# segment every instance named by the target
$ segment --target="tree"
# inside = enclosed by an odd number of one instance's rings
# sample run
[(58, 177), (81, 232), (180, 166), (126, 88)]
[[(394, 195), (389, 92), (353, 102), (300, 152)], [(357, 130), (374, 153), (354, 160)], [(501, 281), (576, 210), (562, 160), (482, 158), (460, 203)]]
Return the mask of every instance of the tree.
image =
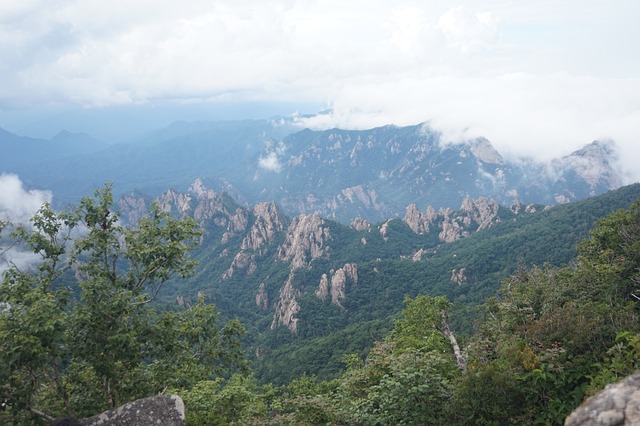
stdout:
[(36, 269), (22, 271), (13, 265), (4, 273), (0, 291), (0, 351), (3, 357), (0, 369), (0, 399), (5, 409), (0, 420), (22, 424), (32, 420), (34, 415), (49, 420), (59, 415), (86, 416), (117, 406), (129, 400), (161, 392), (166, 388), (188, 388), (200, 381), (244, 366), (238, 339), (244, 328), (236, 321), (231, 321), (221, 330), (216, 323), (218, 315), (211, 305), (206, 304), (203, 293), (189, 310), (157, 312), (153, 304), (164, 283), (175, 275), (187, 277), (192, 271), (196, 263), (188, 257), (188, 252), (198, 240), (200, 230), (191, 218), (176, 219), (163, 212), (158, 204), (152, 205), (150, 213), (133, 228), (123, 228), (114, 209), (110, 186), (106, 185), (68, 211), (56, 213), (46, 203), (32, 219), (30, 227), (22, 226), (12, 236), (41, 259)]
[(343, 376), (337, 398), (343, 412), (341, 417), (348, 419), (348, 424), (447, 424), (444, 409), (452, 393), (454, 380), (464, 369), (464, 357), (447, 325), (446, 313), (452, 304), (444, 297), (433, 297), (421, 295), (413, 299), (405, 298), (406, 306), (391, 333), (385, 340), (376, 344), (367, 357), (365, 363), (359, 363), (352, 356), (349, 368)]

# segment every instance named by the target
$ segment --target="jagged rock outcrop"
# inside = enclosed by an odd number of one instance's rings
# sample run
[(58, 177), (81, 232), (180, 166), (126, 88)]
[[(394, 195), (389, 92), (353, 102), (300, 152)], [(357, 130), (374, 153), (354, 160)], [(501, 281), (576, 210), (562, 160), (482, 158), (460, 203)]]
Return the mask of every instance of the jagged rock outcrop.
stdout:
[(356, 186), (343, 189), (336, 199), (338, 205), (344, 204), (348, 201), (349, 203), (361, 205), (368, 209), (374, 209), (381, 210), (385, 207), (384, 204), (379, 204), (378, 202), (379, 194), (374, 190), (365, 188), (362, 184)]
[(330, 281), (327, 274), (322, 274), (318, 288), (315, 292), (316, 297), (322, 300), (326, 300), (327, 296), (331, 294), (331, 303), (342, 308), (341, 301), (345, 299), (346, 295), (346, 289), (347, 279), (351, 280), (355, 286), (358, 282), (358, 269), (356, 263), (348, 263), (335, 271), (331, 271), (331, 276)]
[(352, 263), (346, 263), (343, 267), (336, 270), (331, 279), (331, 284), (330, 291), (332, 304), (342, 307), (341, 302), (346, 296), (346, 288), (347, 278), (351, 279), (354, 284), (357, 284), (358, 280), (358, 274), (357, 265)]
[(277, 232), (283, 231), (284, 227), (284, 221), (274, 202), (258, 202), (253, 209), (255, 220), (248, 234), (243, 240), (241, 246), (241, 250), (249, 250), (258, 251), (264, 246), (273, 242)]
[(452, 271), (450, 280), (460, 286), (465, 282), (467, 281), (467, 278), (465, 272), (465, 268), (461, 268), (460, 270), (454, 269)]
[(315, 292), (316, 297), (324, 301), (327, 297), (329, 292), (329, 283), (327, 274), (323, 273), (321, 277), (320, 282), (318, 288)]
[(178, 396), (159, 395), (134, 401), (123, 405), (115, 409), (109, 410), (99, 415), (88, 418), (81, 419), (80, 423), (87, 426), (129, 426), (133, 425), (138, 426), (182, 426), (186, 424), (185, 410), (183, 400)]
[(463, 218), (464, 225), (468, 227), (474, 222), (478, 225), (478, 230), (484, 229), (490, 226), (497, 221), (496, 219), (498, 214), (499, 208), (498, 204), (494, 200), (490, 199), (488, 200), (483, 197), (474, 200), (468, 197), (463, 200), (459, 213)]
[(461, 223), (457, 219), (452, 213), (451, 209), (441, 209), (441, 213), (443, 216), (443, 220), (441, 226), (441, 230), (438, 236), (440, 240), (446, 243), (450, 243), (469, 235), (469, 232), (465, 230)]
[(121, 214), (128, 223), (136, 223), (148, 213), (149, 207), (144, 197), (134, 193), (126, 194), (121, 196), (117, 203), (120, 210)]
[(405, 211), (404, 221), (411, 230), (418, 234), (424, 234), (430, 232), (434, 224), (439, 222), (440, 230), (437, 237), (443, 242), (449, 243), (469, 235), (471, 230), (478, 231), (490, 227), (492, 224), (500, 221), (498, 214), (500, 208), (495, 200), (480, 197), (475, 200), (467, 196), (463, 201), (459, 211), (455, 212), (448, 208), (441, 208), (437, 213), (432, 206), (428, 206), (425, 213), (421, 213), (417, 208), (415, 204), (408, 205)]
[(268, 307), (268, 296), (266, 292), (265, 284), (264, 282), (260, 284), (258, 292), (256, 295), (256, 305), (262, 310), (266, 310)]
[(421, 248), (413, 254), (412, 259), (414, 262), (421, 261), (423, 256), (426, 252), (427, 251), (422, 248)]
[(295, 269), (309, 266), (311, 261), (329, 255), (330, 251), (328, 243), (331, 238), (330, 230), (323, 220), (316, 214), (310, 215), (301, 215), (293, 219), (286, 232), (285, 240), (278, 248), (278, 259), (290, 262), (290, 269)]
[(437, 217), (437, 213), (433, 207), (429, 206), (424, 214), (418, 210), (415, 204), (409, 204), (405, 211), (405, 216), (404, 220), (407, 224), (415, 233), (420, 234), (428, 233), (432, 224), (434, 223)]
[(221, 278), (223, 281), (233, 277), (236, 271), (241, 270), (246, 270), (247, 275), (250, 275), (254, 273), (257, 267), (256, 259), (254, 254), (245, 252), (246, 251), (241, 251), (236, 254), (233, 260), (231, 266), (222, 274)]
[(235, 214), (229, 216), (227, 225), (227, 229), (223, 235), (221, 241), (225, 245), (230, 239), (234, 237), (242, 234), (246, 231), (248, 224), (249, 216), (246, 210), (241, 208), (237, 208)]
[(636, 373), (619, 382), (609, 385), (603, 390), (587, 400), (579, 407), (570, 414), (565, 421), (565, 426), (623, 426), (640, 425), (640, 373)]
[(296, 298), (300, 293), (293, 285), (294, 273), (292, 270), (289, 275), (285, 285), (281, 288), (273, 319), (270, 327), (272, 330), (281, 325), (287, 327), (291, 332), (296, 333), (298, 320), (295, 316), (300, 310), (300, 306), (296, 299)]
[(351, 227), (357, 231), (365, 231), (370, 232), (371, 228), (371, 226), (369, 222), (365, 219), (361, 217), (357, 217), (351, 221)]
[(379, 231), (382, 237), (385, 242), (388, 241), (389, 236), (388, 235), (388, 229), (390, 220), (388, 220), (379, 227)]
[(191, 207), (191, 198), (190, 194), (179, 193), (171, 189), (169, 189), (158, 198), (158, 202), (161, 210), (167, 213), (177, 212), (178, 214), (182, 216), (186, 214), (190, 211)]
[(523, 205), (519, 200), (515, 200), (509, 208), (512, 213), (517, 214), (515, 215), (520, 214), (524, 206), (524, 212), (527, 213), (534, 213), (538, 210), (537, 209), (534, 203), (529, 203), (523, 206)]

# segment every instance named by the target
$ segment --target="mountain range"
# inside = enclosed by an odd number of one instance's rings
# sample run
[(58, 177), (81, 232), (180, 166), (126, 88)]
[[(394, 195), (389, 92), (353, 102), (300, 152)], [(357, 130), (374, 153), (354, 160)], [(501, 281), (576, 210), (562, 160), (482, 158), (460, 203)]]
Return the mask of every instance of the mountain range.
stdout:
[(154, 198), (169, 188), (184, 192), (197, 178), (214, 191), (226, 193), (243, 206), (248, 207), (260, 201), (275, 201), (284, 212), (291, 215), (316, 213), (322, 217), (348, 223), (357, 217), (375, 221), (403, 216), (406, 205), (413, 203), (422, 209), (429, 205), (435, 208), (458, 208), (465, 198), (491, 198), (501, 205), (510, 205), (516, 201), (549, 205), (579, 200), (619, 187), (622, 183), (620, 172), (615, 168), (616, 152), (611, 142), (593, 141), (581, 149), (548, 163), (542, 163), (529, 159), (506, 159), (487, 140), (480, 138), (454, 144), (443, 142), (442, 135), (425, 124), (404, 127), (388, 126), (365, 130), (301, 130), (296, 119), (280, 119), (215, 122), (177, 122), (166, 128), (148, 134), (134, 143), (107, 145), (85, 134), (61, 133), (49, 140), (22, 137), (0, 130), (0, 143), (4, 153), (0, 163), (1, 172), (18, 174), (29, 186), (52, 190), (58, 203), (64, 205), (76, 201), (106, 181), (113, 182), (116, 195), (123, 195), (134, 189)]
[[(401, 310), (404, 297), (420, 294), (445, 295), (463, 311), (455, 325), (458, 331), (470, 331), (474, 316), (473, 307), (494, 295), (502, 279), (523, 266), (567, 263), (576, 255), (576, 243), (586, 236), (597, 218), (629, 205), (640, 198), (640, 184), (628, 186), (583, 201), (551, 207), (540, 204), (514, 202), (510, 207), (500, 206), (494, 199), (466, 197), (458, 209), (428, 207), (421, 210), (413, 203), (406, 206), (403, 217), (373, 223), (359, 216), (348, 225), (322, 217), (316, 213), (289, 216), (274, 202), (259, 202), (250, 207), (241, 206), (226, 194), (207, 188), (201, 180), (197, 180), (184, 192), (168, 190), (154, 199), (137, 192), (124, 195), (118, 202), (121, 218), (134, 222), (148, 210), (149, 203), (157, 201), (163, 210), (177, 216), (194, 218), (206, 232), (194, 254), (200, 265), (195, 275), (186, 281), (170, 282), (163, 291), (168, 306), (184, 305), (202, 291), (227, 317), (238, 317), (249, 329), (249, 346), (253, 350), (260, 377), (269, 381), (286, 380), (287, 362), (300, 362), (304, 370), (288, 370), (293, 374), (329, 374), (341, 368), (340, 353), (363, 352), (391, 323), (390, 318)], [(338, 337), (342, 332), (350, 335), (346, 340)]]
[(476, 313), (473, 308), (495, 294), (501, 280), (522, 266), (567, 263), (575, 256), (577, 242), (586, 236), (596, 219), (640, 199), (640, 184), (623, 187), (614, 144), (598, 140), (549, 163), (503, 157), (485, 138), (449, 143), (426, 123), (407, 127), (387, 126), (364, 130), (333, 129), (321, 131), (300, 128), (295, 118), (217, 122), (178, 122), (126, 144), (106, 144), (86, 134), (60, 133), (49, 140), (25, 138), (0, 129), (0, 172), (18, 174), (28, 187), (52, 190), (57, 207), (65, 207), (105, 183), (112, 181), (121, 220), (134, 224), (155, 200), (166, 211), (178, 217), (193, 217), (205, 232), (194, 255), (200, 264), (193, 278), (168, 282), (161, 295), (162, 303), (172, 310), (193, 302), (200, 292), (227, 318), (239, 317), (248, 330), (246, 341), (259, 380), (283, 383), (304, 373), (330, 377), (342, 368), (341, 354), (366, 352), (375, 339), (389, 331), (393, 318), (402, 308), (404, 297), (421, 294), (444, 295), (454, 302), (458, 313), (452, 327), (459, 333), (470, 332)]

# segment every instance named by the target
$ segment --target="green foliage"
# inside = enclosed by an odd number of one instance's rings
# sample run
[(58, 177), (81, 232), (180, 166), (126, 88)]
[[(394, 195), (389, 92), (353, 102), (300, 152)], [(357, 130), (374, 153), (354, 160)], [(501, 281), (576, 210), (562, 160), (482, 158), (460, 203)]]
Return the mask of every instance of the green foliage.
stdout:
[(608, 384), (616, 382), (632, 374), (640, 369), (640, 334), (636, 334), (626, 331), (620, 333), (616, 336), (615, 343), (608, 351), (602, 362), (595, 365), (598, 369), (597, 373), (591, 379), (586, 391), (586, 396), (591, 396)]
[(95, 198), (84, 198), (76, 209), (56, 214), (46, 203), (34, 217), (30, 227), (20, 227), (13, 236), (41, 259), (36, 270), (21, 271), (14, 266), (5, 272), (0, 289), (0, 350), (3, 356), (0, 372), (0, 396), (4, 409), (0, 416), (3, 423), (31, 421), (31, 414), (48, 419), (62, 415), (81, 416), (91, 415), (124, 402), (160, 392), (168, 386), (188, 389), (200, 381), (244, 367), (238, 339), (244, 328), (236, 321), (229, 322), (221, 331), (217, 325), (217, 313), (202, 294), (190, 308), (176, 312), (155, 310), (151, 305), (165, 282), (174, 275), (187, 277), (196, 264), (186, 255), (201, 233), (192, 219), (173, 219), (154, 204), (149, 216), (141, 220), (136, 229), (123, 229), (113, 211), (110, 187), (106, 186), (95, 193)]
[(253, 377), (235, 374), (225, 381), (221, 377), (213, 380), (200, 381), (191, 388), (180, 392), (185, 403), (188, 424), (203, 426), (210, 425), (227, 425), (248, 424), (252, 418), (265, 416), (267, 409), (268, 392), (264, 393), (258, 388)]
[(401, 351), (409, 348), (424, 349), (445, 353), (450, 352), (451, 348), (448, 340), (441, 330), (442, 314), (453, 306), (444, 296), (434, 297), (430, 297), (426, 295), (420, 295), (413, 299), (406, 297), (405, 302), (406, 307), (403, 311), (401, 317), (395, 321), (393, 330), (391, 336), (397, 349)]

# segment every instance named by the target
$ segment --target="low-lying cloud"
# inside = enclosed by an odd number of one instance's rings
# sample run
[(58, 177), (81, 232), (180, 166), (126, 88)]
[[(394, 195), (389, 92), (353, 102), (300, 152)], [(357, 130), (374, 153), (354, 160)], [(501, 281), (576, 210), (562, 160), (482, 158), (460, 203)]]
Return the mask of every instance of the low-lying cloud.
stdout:
[(25, 189), (23, 184), (17, 175), (11, 174), (0, 174), (0, 219), (16, 224), (27, 224), (31, 218), (44, 203), (50, 203), (52, 199), (52, 193), (49, 191), (33, 189), (29, 190)]
[[(25, 224), (29, 223), (30, 219), (45, 202), (50, 203), (52, 199), (52, 193), (49, 191), (38, 190), (34, 189), (27, 191), (18, 176), (11, 174), (0, 174), (0, 220), (11, 222), (14, 225)], [(20, 269), (26, 269), (38, 262), (41, 258), (33, 253), (21, 250), (19, 246), (6, 246), (11, 243), (7, 240), (0, 239), (0, 274), (4, 272), (11, 264)]]
[(276, 153), (275, 152), (271, 152), (264, 156), (260, 157), (258, 161), (258, 167), (264, 170), (278, 173), (282, 170), (282, 166)]

